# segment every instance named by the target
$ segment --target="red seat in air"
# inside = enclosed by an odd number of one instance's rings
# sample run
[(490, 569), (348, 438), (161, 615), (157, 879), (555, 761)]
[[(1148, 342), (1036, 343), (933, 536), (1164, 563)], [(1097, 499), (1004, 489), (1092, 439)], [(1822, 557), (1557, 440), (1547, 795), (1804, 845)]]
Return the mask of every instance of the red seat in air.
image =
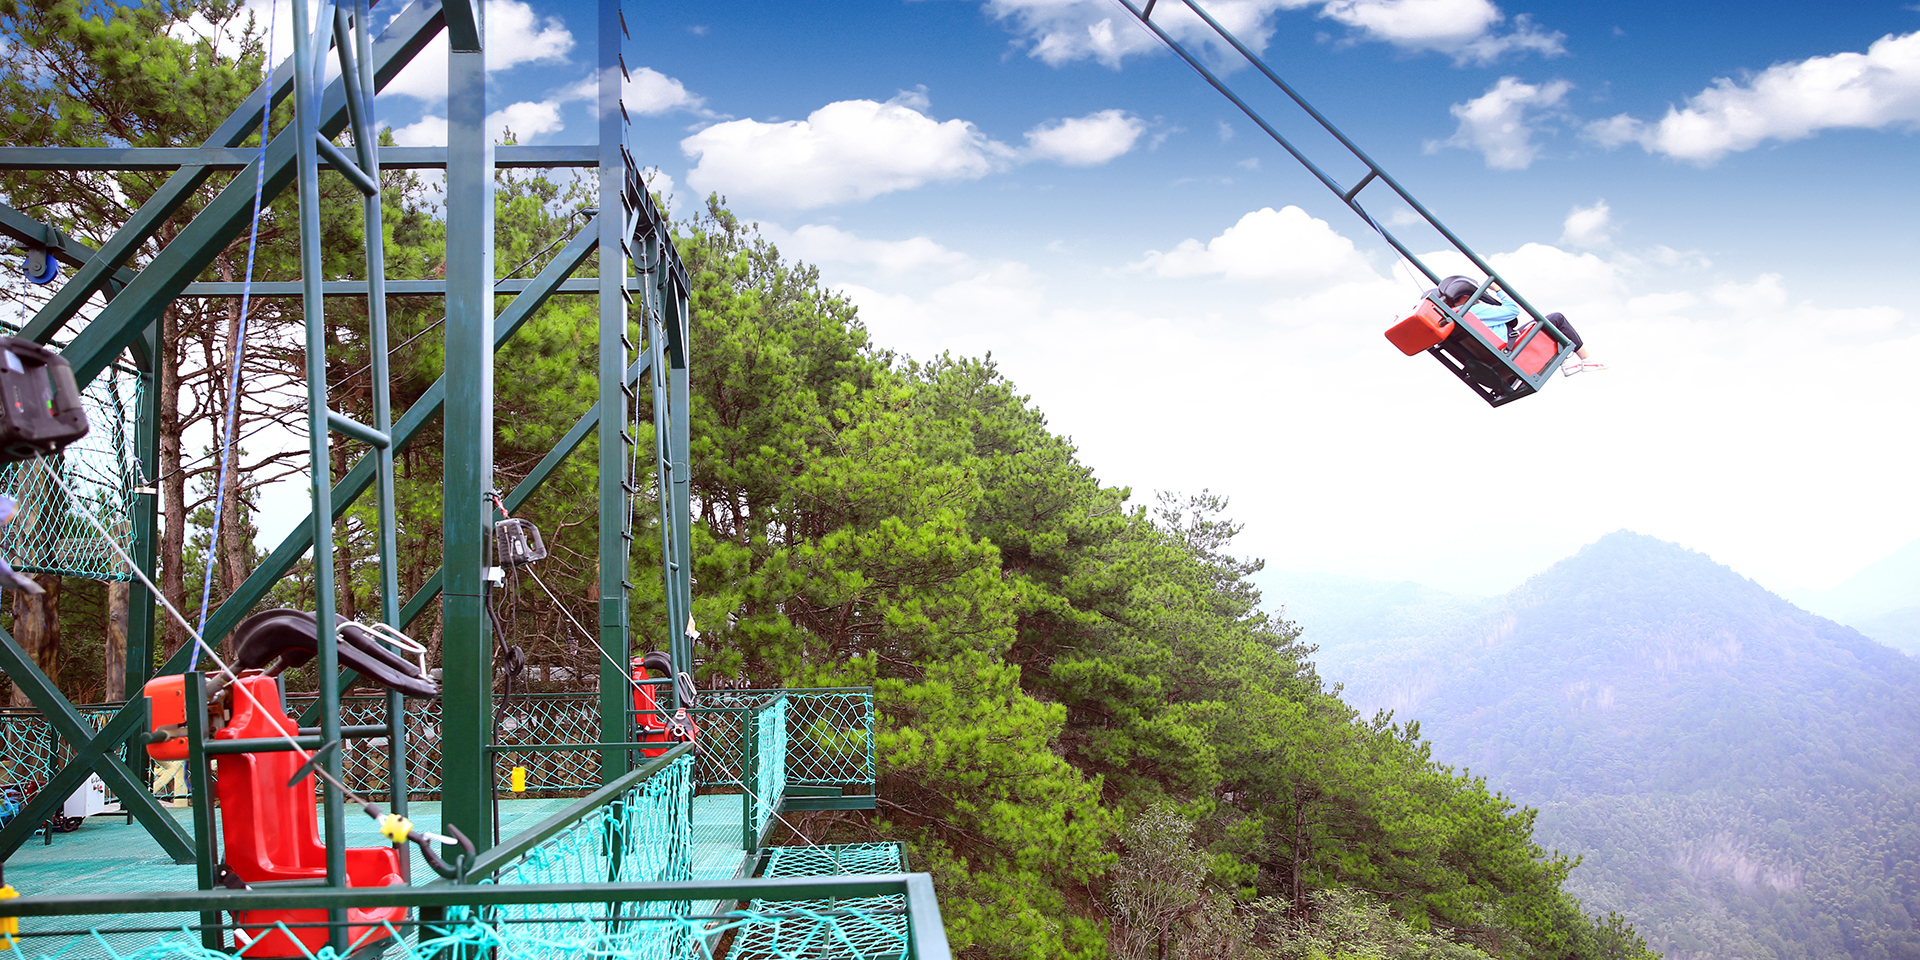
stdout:
[[(287, 781), (306, 759), (300, 753), (283, 751), (217, 756), (215, 782), (221, 809), (221, 825), (228, 869), (247, 883), (326, 877), (326, 850), (318, 835), (313, 776), (304, 777), (289, 789)], [(245, 957), (308, 957), (329, 943), (327, 927), (292, 927), (300, 923), (326, 923), (327, 910), (236, 910), (237, 937)], [(258, 676), (240, 679), (231, 695), (232, 719), (213, 739), (263, 738), (297, 734), (297, 723), (285, 713), (274, 677)], [(346, 849), (346, 866), (349, 887), (404, 886), (394, 848), (380, 847)], [(388, 936), (381, 923), (406, 921), (407, 907), (349, 908), (349, 942), (357, 946)], [(287, 922), (298, 943), (272, 925)]]

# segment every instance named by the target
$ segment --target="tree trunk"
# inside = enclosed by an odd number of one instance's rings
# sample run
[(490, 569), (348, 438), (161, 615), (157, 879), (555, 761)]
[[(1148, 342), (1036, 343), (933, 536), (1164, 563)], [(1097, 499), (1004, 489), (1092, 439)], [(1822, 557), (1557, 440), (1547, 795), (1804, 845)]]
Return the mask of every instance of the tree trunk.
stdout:
[[(226, 488), (221, 499), (222, 528), (217, 541), (217, 553), (221, 562), (223, 597), (232, 595), (252, 570), (252, 525), (244, 501), (244, 478), (239, 475), (240, 451), (237, 444), (225, 455)], [(236, 383), (231, 371), (243, 363), (240, 340), (241, 314), (239, 300), (229, 300), (226, 334), (226, 355), (231, 366), (218, 373), (219, 387), (215, 395), (224, 401), (219, 413), (215, 450), (220, 450), (224, 435), (229, 428), (226, 410), (231, 405), (236, 411), (231, 428), (236, 438), (245, 432), (237, 411), (248, 391), (244, 374)], [(223, 257), (221, 268), (222, 276), (231, 279), (234, 267)]]
[[(183, 564), (187, 518), (186, 501), (187, 481), (182, 469), (182, 428), (179, 368), (183, 358), (180, 343), (181, 323), (177, 307), (169, 306), (163, 310), (156, 365), (158, 371), (157, 400), (159, 423), (159, 463), (163, 524), (159, 554), (161, 592), (177, 609), (186, 612)], [(163, 617), (163, 655), (170, 656), (188, 641), (184, 629), (170, 617)]]
[[(62, 579), (57, 576), (41, 574), (33, 576), (46, 592), (37, 597), (21, 593), (14, 593), (14, 635), (23, 650), (46, 675), (57, 683), (59, 666), (60, 643), (58, 607)], [(15, 684), (10, 705), (18, 707), (35, 706), (19, 687)]]
[(109, 581), (106, 592), (107, 626), (104, 647), (104, 669), (105, 701), (119, 701), (126, 699), (127, 633), (130, 610), (130, 583), (126, 581)]

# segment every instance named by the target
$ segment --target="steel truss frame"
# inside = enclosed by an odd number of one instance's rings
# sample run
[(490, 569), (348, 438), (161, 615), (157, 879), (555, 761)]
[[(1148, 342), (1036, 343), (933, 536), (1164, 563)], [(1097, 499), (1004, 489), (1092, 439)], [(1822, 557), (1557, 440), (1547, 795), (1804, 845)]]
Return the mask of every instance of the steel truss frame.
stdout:
[[(628, 740), (625, 665), (632, 649), (628, 599), (635, 436), (629, 428), (643, 376), (651, 382), (667, 617), (662, 641), (679, 669), (691, 671), (688, 385), (689, 279), (632, 156), (621, 92), (629, 33), (618, 0), (599, 0), (597, 143), (565, 146), (495, 146), (487, 140), (483, 9), (479, 0), (414, 0), (375, 38), (369, 29), (371, 0), (294, 0), (295, 23), (312, 25), (268, 80), (198, 148), (0, 148), (0, 169), (173, 169), (161, 188), (97, 251), (16, 210), (0, 205), (0, 232), (50, 253), (75, 271), (22, 331), (43, 344), (62, 334), (93, 296), (106, 301), (63, 351), (83, 387), (126, 349), (150, 376), (160, 313), (175, 297), (238, 296), (239, 287), (197, 278), (251, 223), (256, 173), (269, 200), (293, 186), (299, 196), (302, 278), (298, 284), (254, 284), (260, 295), (302, 295), (306, 323), (310, 475), (327, 478), (330, 431), (370, 447), (337, 484), (313, 483), (312, 512), (210, 616), (204, 637), (216, 644), (311, 550), (321, 624), (334, 616), (333, 525), (371, 487), (379, 510), (380, 616), (402, 630), (439, 597), (443, 616), (444, 754), (447, 777), (442, 817), (484, 846), (494, 835), (490, 762), (494, 643), (484, 603), (495, 514), (492, 455), (493, 357), (552, 295), (591, 294), (598, 298), (598, 399), (503, 502), (509, 511), (526, 501), (591, 431), (599, 436), (600, 614), (602, 744)], [(210, 885), (211, 836), (188, 837), (150, 796), (132, 768), (146, 724), (146, 700), (136, 695), (97, 735), (11, 636), (0, 630), (0, 667), (75, 747), (75, 757), (0, 834), (1, 860), (90, 772), (97, 772), (177, 862), (200, 861), (203, 888)], [(531, 280), (498, 282), (493, 275), (493, 181), (501, 167), (587, 167), (597, 174), (599, 205), (590, 222)], [(403, 604), (397, 576), (392, 458), (437, 415), (444, 417), (444, 566)], [(445, 169), (448, 234), (445, 281), (387, 281), (384, 276), (379, 176), (386, 169)], [(450, 42), (447, 148), (376, 148), (374, 95), (443, 29)], [(445, 370), (423, 397), (396, 419), (387, 394), (385, 296), (425, 293), (446, 295)], [(324, 318), (329, 295), (367, 298), (375, 422), (360, 424), (326, 404)], [(364, 198), (366, 281), (326, 281), (321, 274), (318, 186), (323, 169), (344, 177)], [(354, 675), (339, 671), (332, 632), (322, 630), (320, 699), (306, 715), (324, 742), (340, 739), (339, 694)], [(126, 688), (137, 691), (150, 677), (154, 631), (152, 596), (134, 584)], [(240, 172), (142, 268), (130, 258), (219, 171)], [(345, 888), (343, 803), (330, 785), (325, 805), (329, 887)], [(293, 101), (295, 124), (274, 134), (263, 155), (242, 145), (258, 128), (265, 99)], [(158, 515), (148, 499), (135, 521), (135, 561), (151, 573)], [(150, 392), (139, 414), (139, 452), (147, 477), (156, 474), (157, 418)], [(403, 703), (391, 694), (392, 782), (405, 782)], [(631, 751), (608, 748), (600, 757), (608, 782), (632, 768)], [(184, 648), (153, 674), (182, 673), (191, 648)], [(572, 278), (598, 252), (598, 277)], [(516, 297), (495, 317), (494, 297), (503, 292)], [(328, 55), (339, 61), (339, 77), (325, 81)], [(406, 791), (394, 791), (392, 806), (404, 811)], [(351, 149), (332, 142), (350, 130)], [(324, 761), (338, 775), (339, 752)]]

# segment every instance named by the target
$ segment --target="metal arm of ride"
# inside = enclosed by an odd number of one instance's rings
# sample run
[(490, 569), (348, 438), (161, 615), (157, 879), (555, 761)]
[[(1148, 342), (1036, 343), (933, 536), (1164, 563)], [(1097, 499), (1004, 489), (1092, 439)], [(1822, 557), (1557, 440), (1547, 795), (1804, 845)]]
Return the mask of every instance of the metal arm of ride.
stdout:
[(1488, 277), (1480, 288), (1483, 293), (1489, 284), (1497, 282), (1533, 320), (1543, 325), (1558, 341), (1564, 337), (1510, 284), (1396, 180), (1241, 41), (1201, 7), (1197, 0), (1179, 0), (1336, 140), (1368, 170), (1352, 187), (1345, 187), (1311, 159), (1228, 86), (1194, 54), (1151, 18), (1158, 0), (1137, 7), (1132, 0), (1117, 0), (1131, 15), (1154, 34), (1290, 154), (1433, 284), (1441, 279), (1395, 235), (1365, 210), (1358, 197), (1376, 181), (1384, 184)]

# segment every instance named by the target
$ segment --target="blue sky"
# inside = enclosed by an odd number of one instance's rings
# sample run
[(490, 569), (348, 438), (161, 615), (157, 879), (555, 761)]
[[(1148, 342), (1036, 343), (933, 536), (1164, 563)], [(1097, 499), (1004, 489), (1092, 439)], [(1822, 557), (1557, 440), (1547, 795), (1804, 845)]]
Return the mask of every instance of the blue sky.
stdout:
[[(1910, 421), (1920, 401), (1920, 342), (1911, 297), (1920, 99), (1920, 12), (1899, 2), (1502, 4), (1476, 0), (1218, 0), (1208, 5), (1542, 309), (1567, 312), (1610, 370), (1563, 379), (1526, 401), (1490, 410), (1427, 357), (1402, 358), (1380, 334), (1420, 292), (1382, 243), (1251, 124), (1107, 0), (925, 0), (834, 4), (648, 3), (630, 5), (633, 143), (684, 214), (712, 190), (856, 301), (879, 344), (914, 355), (989, 352), (1110, 484), (1228, 494), (1246, 528), (1240, 546), (1279, 568), (1417, 580), (1452, 590), (1497, 593), (1594, 538), (1622, 526), (1698, 548), (1769, 586), (1825, 588), (1920, 535)], [(579, 85), (592, 77), (594, 5), (493, 0), (493, 110), (527, 142), (567, 143), (592, 133)], [(431, 52), (381, 98), (382, 116), (405, 142), (434, 143), (445, 93)], [(1251, 69), (1229, 82), (1259, 92)]]

